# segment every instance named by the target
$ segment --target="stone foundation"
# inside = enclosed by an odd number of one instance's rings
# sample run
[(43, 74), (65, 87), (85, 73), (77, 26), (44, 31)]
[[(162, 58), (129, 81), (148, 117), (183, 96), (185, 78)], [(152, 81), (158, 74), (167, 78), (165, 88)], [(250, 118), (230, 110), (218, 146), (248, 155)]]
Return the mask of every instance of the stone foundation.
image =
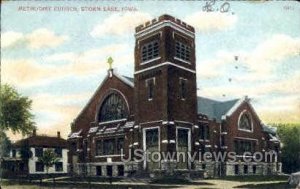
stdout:
[(271, 175), (281, 173), (281, 163), (277, 163), (253, 162), (235, 162), (229, 163), (231, 162), (226, 162), (225, 166), (226, 170), (226, 174), (224, 174), (228, 176), (243, 175)]
[[(142, 176), (147, 177), (160, 177), (168, 175), (173, 176), (180, 175), (184, 177), (190, 177), (190, 173), (196, 176), (200, 175), (205, 178), (213, 178), (221, 176), (251, 175), (271, 175), (281, 173), (282, 165), (281, 163), (268, 163), (262, 162), (258, 163), (254, 162), (227, 162), (223, 163), (219, 162), (204, 162), (194, 161), (194, 169), (190, 170), (182, 170), (176, 169), (176, 161), (165, 161), (161, 163), (161, 169), (158, 169), (151, 172), (148, 172), (143, 169), (143, 163), (129, 162), (124, 163), (122, 162), (117, 162), (109, 163), (105, 162), (93, 163), (85, 163), (87, 164), (80, 163), (73, 165), (72, 169), (75, 174), (83, 176), (108, 176), (108, 167), (111, 166), (112, 176), (114, 177), (123, 176), (127, 177), (128, 176), (138, 177)], [(124, 167), (119, 171), (123, 171), (119, 173), (119, 172), (118, 166), (122, 166)], [(101, 172), (99, 172), (100, 170), (101, 167)]]

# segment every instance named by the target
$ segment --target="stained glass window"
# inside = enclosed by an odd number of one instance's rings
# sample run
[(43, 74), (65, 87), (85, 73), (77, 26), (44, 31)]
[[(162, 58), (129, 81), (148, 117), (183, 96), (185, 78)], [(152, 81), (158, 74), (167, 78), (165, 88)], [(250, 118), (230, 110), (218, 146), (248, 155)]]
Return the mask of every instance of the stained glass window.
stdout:
[(146, 131), (146, 143), (147, 147), (159, 146), (158, 145), (158, 129), (150, 129)]
[(251, 120), (248, 114), (244, 113), (241, 117), (239, 123), (239, 129), (252, 131), (252, 129)]
[(96, 143), (96, 155), (102, 155), (102, 141), (101, 140), (97, 140)]
[(128, 116), (127, 107), (125, 101), (119, 94), (113, 93), (106, 98), (102, 104), (100, 111), (99, 117), (99, 121), (101, 122), (108, 121), (116, 120), (120, 119), (125, 118)]
[(124, 147), (124, 138), (118, 138), (117, 141), (117, 154), (121, 154), (121, 152)]
[(113, 155), (115, 151), (115, 139), (107, 139), (103, 141), (103, 154), (106, 155)]

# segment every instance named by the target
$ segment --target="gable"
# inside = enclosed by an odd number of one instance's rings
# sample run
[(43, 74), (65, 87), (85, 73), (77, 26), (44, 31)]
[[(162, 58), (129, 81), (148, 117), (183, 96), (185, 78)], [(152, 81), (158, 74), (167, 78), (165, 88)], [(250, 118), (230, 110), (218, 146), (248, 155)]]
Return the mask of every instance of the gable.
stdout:
[(82, 130), (82, 131), (81, 135), (85, 135), (88, 131), (91, 125), (91, 123), (95, 122), (95, 117), (99, 108), (100, 104), (104, 99), (107, 95), (107, 94), (113, 90), (119, 93), (125, 98), (128, 103), (129, 115), (132, 114), (133, 110), (133, 83), (130, 79), (123, 76), (121, 76), (116, 73), (112, 73), (107, 75), (94, 93), (88, 102), (81, 111), (73, 122), (72, 131), (72, 133), (77, 131)]

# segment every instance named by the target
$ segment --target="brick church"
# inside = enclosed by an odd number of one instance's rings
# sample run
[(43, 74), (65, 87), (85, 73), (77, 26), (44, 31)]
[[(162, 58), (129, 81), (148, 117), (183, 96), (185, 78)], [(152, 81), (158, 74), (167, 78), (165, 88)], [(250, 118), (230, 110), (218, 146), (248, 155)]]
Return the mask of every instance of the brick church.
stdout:
[[(281, 172), (280, 154), (280, 143), (275, 130), (264, 125), (260, 120), (247, 97), (226, 101), (219, 101), (203, 97), (197, 95), (196, 71), (195, 34), (194, 28), (178, 19), (168, 15), (163, 15), (135, 28), (134, 78), (120, 75), (110, 67), (105, 78), (89, 101), (76, 118), (71, 125), (71, 132), (68, 137), (69, 151), (69, 165), (70, 171), (76, 174), (84, 174), (102, 176), (136, 176), (140, 175), (155, 176), (170, 174), (189, 175), (205, 175), (209, 177), (214, 177), (228, 175), (260, 175), (275, 174)], [(213, 157), (209, 160), (201, 154), (207, 153), (224, 155), (234, 152), (236, 160), (232, 161), (228, 155), (222, 160)], [(257, 157), (259, 153), (272, 152), (277, 154), (278, 158)], [(166, 158), (156, 158), (168, 153), (176, 156)], [(141, 153), (135, 152), (147, 152), (149, 157), (141, 159)], [(187, 154), (191, 154), (194, 159), (189, 158)], [(244, 152), (249, 152), (250, 155), (245, 156)], [(243, 160), (246, 156), (248, 161)]]

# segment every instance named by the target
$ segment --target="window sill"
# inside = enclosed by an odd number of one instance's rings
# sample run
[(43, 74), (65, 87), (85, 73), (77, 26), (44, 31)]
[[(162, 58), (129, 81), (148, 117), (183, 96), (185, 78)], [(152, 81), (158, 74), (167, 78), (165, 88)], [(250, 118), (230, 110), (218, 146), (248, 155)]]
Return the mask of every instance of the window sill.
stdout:
[(191, 62), (189, 61), (187, 61), (177, 57), (174, 57), (174, 59), (187, 64), (191, 64)]
[(140, 63), (140, 65), (144, 65), (152, 62), (158, 60), (162, 58), (160, 57), (156, 57), (154, 58)]
[(248, 133), (253, 133), (253, 130), (249, 130), (243, 129), (238, 128), (239, 131), (250, 132)]
[(101, 125), (105, 124), (118, 122), (122, 121), (126, 121), (128, 119), (124, 118), (122, 119), (114, 120), (110, 121), (100, 122), (99, 125)]

